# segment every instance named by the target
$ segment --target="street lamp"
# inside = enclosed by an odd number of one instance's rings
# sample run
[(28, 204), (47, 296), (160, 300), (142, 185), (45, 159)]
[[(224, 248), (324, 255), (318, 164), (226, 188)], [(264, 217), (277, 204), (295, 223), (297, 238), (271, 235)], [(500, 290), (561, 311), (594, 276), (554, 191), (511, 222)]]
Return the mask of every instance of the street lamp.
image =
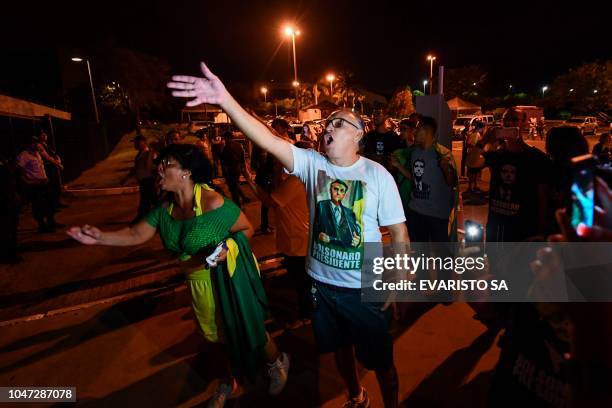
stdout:
[(423, 82), (423, 94), (427, 93), (426, 92), (426, 86), (428, 82), (429, 81), (425, 80)]
[(545, 92), (548, 90), (548, 86), (543, 86), (542, 89), (542, 96), (544, 97)]
[(296, 90), (299, 86), (301, 84), (297, 81), (293, 81), (292, 84), (292, 86), (296, 88)]
[(94, 110), (96, 122), (96, 124), (99, 124), (99, 116), (98, 111), (95, 94), (90, 65), (89, 60), (78, 57), (74, 57), (70, 59), (74, 62), (82, 62), (84, 59), (86, 63), (88, 71), (91, 90)]
[(473, 86), (477, 86), (477, 82), (473, 82)]
[(291, 36), (292, 42), (293, 59), (294, 75), (294, 83), (296, 99), (296, 110), (299, 114), (298, 90), (299, 82), (297, 87), (295, 84), (298, 80), (297, 71), (296, 48), (295, 37), (301, 35), (301, 31), (289, 25), (285, 27), (284, 32), (285, 36), (287, 37)]
[(330, 97), (333, 98), (333, 82), (335, 79), (335, 78), (334, 74), (331, 73), (326, 76), (327, 81), (331, 82), (330, 83)]
[(430, 76), (429, 74), (430, 95), (434, 94), (433, 93), (433, 64), (436, 59), (436, 56), (430, 55), (427, 56), (427, 61), (431, 62), (430, 63)]
[(573, 92), (574, 92), (574, 88), (571, 88), (569, 91), (570, 93)]
[(513, 87), (513, 86), (511, 83), (509, 86), (509, 90), (511, 91)]
[(267, 95), (268, 89), (265, 87), (261, 87), (260, 92), (261, 90), (261, 92), (264, 96), (264, 102), (267, 102)]
[(596, 88), (593, 92), (593, 94), (597, 94), (598, 92), (598, 91)]

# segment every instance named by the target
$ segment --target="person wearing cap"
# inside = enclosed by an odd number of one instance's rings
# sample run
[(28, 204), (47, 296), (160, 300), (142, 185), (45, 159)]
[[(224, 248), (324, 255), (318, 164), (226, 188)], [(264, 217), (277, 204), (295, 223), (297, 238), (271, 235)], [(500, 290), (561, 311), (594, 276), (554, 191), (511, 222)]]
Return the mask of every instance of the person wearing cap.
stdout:
[(130, 177), (136, 178), (139, 186), (139, 203), (136, 217), (133, 222), (139, 221), (153, 208), (157, 201), (157, 195), (155, 185), (156, 170), (154, 164), (155, 154), (149, 146), (145, 137), (141, 135), (137, 135), (132, 141), (134, 143), (134, 147), (138, 152), (134, 160), (134, 166), (126, 176), (122, 179), (121, 184), (125, 184)]
[[(359, 407), (370, 407), (369, 397), (358, 376), (356, 360), (366, 368), (375, 371), (385, 407), (398, 407), (398, 378), (393, 359), (393, 341), (389, 331), (390, 313), (394, 308), (390, 299), (383, 305), (361, 301), (361, 277), (365, 242), (379, 243), (383, 240), (379, 227), (386, 226), (390, 232), (392, 244), (399, 246), (409, 241), (399, 192), (392, 176), (383, 166), (358, 154), (360, 143), (364, 135), (364, 122), (354, 111), (344, 109), (332, 113), (327, 119), (324, 134), (325, 156), (313, 150), (302, 149), (273, 134), (271, 130), (241, 107), (226, 89), (221, 80), (202, 62), (203, 77), (174, 76), (168, 87), (174, 89), (173, 96), (192, 98), (186, 106), (208, 103), (219, 105), (250, 140), (280, 161), (288, 173), (297, 176), (306, 186), (311, 227), (326, 215), (317, 210), (319, 202), (328, 199), (331, 185), (341, 179), (348, 188), (339, 201), (353, 212), (361, 233), (349, 247), (338, 245), (310, 231), (307, 271), (312, 280), (311, 295), (313, 306), (313, 328), (319, 353), (333, 352), (338, 370), (348, 390), (349, 398), (344, 406)], [(349, 222), (340, 212), (337, 224), (348, 226)]]

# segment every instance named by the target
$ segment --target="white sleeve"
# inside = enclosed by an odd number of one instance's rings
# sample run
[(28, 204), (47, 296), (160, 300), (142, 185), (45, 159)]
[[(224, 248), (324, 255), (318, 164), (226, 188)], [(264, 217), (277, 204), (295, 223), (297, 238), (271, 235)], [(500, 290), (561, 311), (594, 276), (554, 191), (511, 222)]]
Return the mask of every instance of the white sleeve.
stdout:
[(319, 158), (315, 157), (319, 154), (310, 149), (299, 148), (293, 145), (291, 145), (293, 155), (293, 159), (294, 165), (293, 172), (290, 172), (286, 169), (283, 170), (288, 174), (296, 176), (304, 183), (307, 183), (310, 173), (310, 167), (315, 164), (315, 161)]
[(379, 180), (378, 220), (380, 226), (387, 226), (401, 223), (406, 221), (400, 194), (393, 176), (387, 170), (381, 170)]

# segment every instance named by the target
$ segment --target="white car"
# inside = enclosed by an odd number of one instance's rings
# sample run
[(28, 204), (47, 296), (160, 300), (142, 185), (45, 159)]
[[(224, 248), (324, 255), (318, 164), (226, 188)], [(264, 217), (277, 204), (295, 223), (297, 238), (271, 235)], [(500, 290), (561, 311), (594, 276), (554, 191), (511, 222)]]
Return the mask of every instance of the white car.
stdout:
[(596, 118), (591, 116), (577, 116), (571, 118), (564, 122), (565, 125), (571, 126), (579, 128), (582, 134), (584, 135), (588, 133), (595, 135), (599, 126)]
[(477, 122), (481, 122), (484, 124), (489, 125), (493, 124), (494, 120), (493, 115), (471, 115), (467, 116), (463, 116), (457, 117), (453, 123), (453, 135), (458, 137), (466, 126), (471, 127)]

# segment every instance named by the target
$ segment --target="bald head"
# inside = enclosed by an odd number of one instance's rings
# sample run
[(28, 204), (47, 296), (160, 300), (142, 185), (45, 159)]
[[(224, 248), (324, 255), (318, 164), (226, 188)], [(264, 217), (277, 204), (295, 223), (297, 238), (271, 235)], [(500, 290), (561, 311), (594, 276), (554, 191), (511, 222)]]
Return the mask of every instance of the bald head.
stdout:
[(364, 134), (364, 124), (360, 116), (354, 112), (348, 109), (342, 109), (332, 113), (326, 121), (324, 140), (327, 157), (333, 160), (337, 159), (342, 160), (348, 157), (352, 158), (359, 150), (359, 143)]

